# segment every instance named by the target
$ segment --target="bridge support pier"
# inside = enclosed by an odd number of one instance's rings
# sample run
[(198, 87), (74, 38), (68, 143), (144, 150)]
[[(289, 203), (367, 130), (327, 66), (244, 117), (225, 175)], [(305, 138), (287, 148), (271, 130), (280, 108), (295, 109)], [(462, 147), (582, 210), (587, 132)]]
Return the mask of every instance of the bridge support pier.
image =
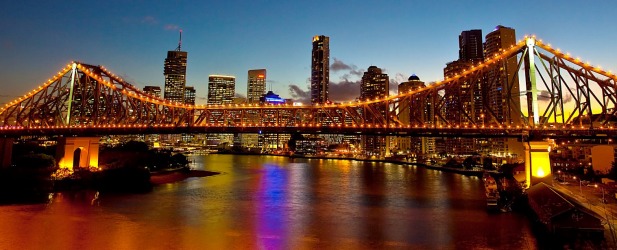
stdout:
[(72, 170), (75, 168), (81, 168), (94, 167), (98, 168), (99, 144), (100, 137), (60, 137), (58, 141), (56, 153), (56, 159), (60, 168), (67, 168)]
[(0, 138), (0, 168), (5, 168), (10, 166), (11, 164), (12, 150), (14, 139), (12, 138)]
[(541, 182), (550, 183), (552, 177), (550, 161), (549, 157), (550, 143), (547, 141), (532, 141), (524, 143), (525, 149), (525, 160), (526, 182), (526, 188)]

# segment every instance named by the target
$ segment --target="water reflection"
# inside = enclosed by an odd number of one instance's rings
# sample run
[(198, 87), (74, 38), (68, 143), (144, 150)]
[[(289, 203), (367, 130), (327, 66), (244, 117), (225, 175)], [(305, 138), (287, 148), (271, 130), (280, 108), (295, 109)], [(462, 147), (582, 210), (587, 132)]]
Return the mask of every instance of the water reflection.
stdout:
[(152, 193), (136, 195), (101, 194), (97, 197), (96, 192), (68, 193), (55, 196), (52, 203), (46, 205), (0, 206), (0, 249), (233, 249), (237, 248), (278, 249), (360, 249), (393, 248), (433, 249), (472, 248), (533, 249), (536, 245), (526, 218), (514, 213), (488, 214), (485, 210), (483, 186), (480, 179), (408, 166), (366, 162), (306, 159), (289, 159), (284, 157), (262, 156), (206, 155), (193, 159), (197, 168), (224, 173), (206, 178), (192, 178), (176, 183), (157, 186)]

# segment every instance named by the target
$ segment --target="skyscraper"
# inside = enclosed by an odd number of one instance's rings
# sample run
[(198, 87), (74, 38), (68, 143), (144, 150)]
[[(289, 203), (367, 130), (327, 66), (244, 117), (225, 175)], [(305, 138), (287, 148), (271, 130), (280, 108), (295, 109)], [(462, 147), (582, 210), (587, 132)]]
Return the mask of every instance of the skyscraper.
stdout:
[[(488, 103), (495, 113), (495, 118), (499, 123), (520, 124), (521, 121), (519, 113), (520, 107), (520, 98), (510, 98), (519, 96), (519, 84), (517, 70), (517, 58), (511, 58), (506, 61), (504, 66), (490, 70), (487, 76), (487, 83), (484, 85), (488, 87)], [(516, 44), (515, 30), (511, 28), (498, 25), (495, 30), (487, 34), (485, 45), (485, 58), (490, 58), (495, 55), (498, 54)]]
[(477, 29), (471, 30), (461, 32), (459, 36), (459, 60), (468, 61), (478, 62), (483, 60), (483, 55), (482, 30)]
[[(404, 125), (417, 125), (421, 123), (425, 125), (429, 125), (433, 124), (432, 120), (434, 116), (432, 100), (432, 98), (423, 98), (419, 96), (415, 96), (408, 99), (404, 99), (400, 104), (399, 108), (403, 108), (403, 110), (399, 110), (399, 121)], [(406, 137), (397, 137), (398, 145), (398, 149), (404, 154), (418, 157), (423, 156), (428, 157), (428, 155), (435, 153), (435, 138), (431, 137)], [(398, 93), (401, 94), (408, 92), (415, 89), (426, 87), (425, 83), (413, 73), (408, 79), (408, 81), (400, 83), (398, 86)]]
[(266, 69), (256, 69), (248, 71), (247, 92), (247, 103), (259, 103), (261, 97), (265, 94), (266, 86)]
[[(503, 125), (516, 124), (521, 124), (519, 82), (517, 68), (517, 57), (508, 58), (500, 67), (493, 68), (487, 72), (486, 81), (483, 86), (487, 88), (487, 104), (493, 112), (492, 116), (485, 115), (486, 122), (496, 122)], [(497, 54), (501, 53), (512, 46), (516, 44), (515, 30), (511, 28), (499, 25), (493, 31), (486, 35), (484, 50), (485, 58), (490, 58)], [(491, 147), (494, 153), (502, 156), (523, 157), (523, 149), (521, 143), (516, 141), (516, 139), (493, 139)]]
[(314, 36), (313, 39), (311, 73), (311, 104), (325, 103), (328, 102), (329, 69), (329, 37), (322, 35), (318, 36)]
[[(482, 78), (467, 78), (459, 84), (461, 85), (446, 90), (446, 107), (448, 111), (445, 115), (448, 120), (460, 125), (474, 125), (481, 124), (483, 110), (482, 87), (483, 82)], [(455, 76), (475, 64), (483, 61), (484, 55), (481, 29), (462, 31), (459, 37), (459, 56), (458, 60), (447, 63), (444, 69), (444, 78), (451, 78)], [(447, 145), (448, 153), (459, 154), (467, 154), (475, 150), (477, 139), (467, 138), (446, 138), (444, 140)]]
[(215, 75), (209, 75), (208, 94), (207, 104), (212, 105), (231, 104), (233, 101), (235, 93), (235, 76)]
[(180, 40), (177, 49), (173, 51), (168, 51), (167, 56), (165, 60), (164, 71), (165, 80), (164, 93), (164, 99), (176, 102), (184, 103), (185, 99), (186, 73), (187, 61), (187, 57), (188, 53), (184, 51), (181, 51), (181, 31), (180, 34)]
[[(379, 99), (387, 97), (389, 93), (389, 80), (388, 75), (383, 73), (381, 69), (375, 66), (370, 66), (363, 75), (361, 82), (361, 87), (360, 100), (380, 98)], [(385, 156), (386, 152), (388, 151), (386, 137), (384, 136), (364, 136), (362, 139), (362, 147), (365, 151), (367, 155)], [(376, 107), (383, 117), (387, 117), (387, 109), (384, 105), (383, 107)], [(371, 120), (370, 118), (364, 121), (370, 123), (379, 122), (376, 120)]]
[[(215, 75), (209, 75), (208, 94), (207, 105), (216, 105), (233, 104), (235, 93), (235, 76)], [(233, 145), (234, 134), (209, 134), (206, 136), (207, 144), (210, 146), (218, 145), (222, 143), (228, 143), (229, 145)], [(212, 116), (209, 121), (211, 123), (216, 123), (220, 124), (223, 120), (222, 116), (222, 111), (212, 111)], [(218, 119), (213, 117), (219, 117)]]

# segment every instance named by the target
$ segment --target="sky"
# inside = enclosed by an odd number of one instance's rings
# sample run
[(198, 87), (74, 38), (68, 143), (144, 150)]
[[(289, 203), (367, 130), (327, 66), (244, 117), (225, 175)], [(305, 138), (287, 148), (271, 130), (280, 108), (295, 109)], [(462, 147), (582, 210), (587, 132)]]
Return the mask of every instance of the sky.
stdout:
[(397, 84), (415, 73), (425, 82), (442, 80), (445, 63), (458, 59), (458, 36), (463, 30), (482, 29), (484, 36), (499, 25), (515, 28), (518, 40), (526, 34), (534, 34), (548, 43), (605, 69), (617, 72), (617, 14), (617, 1), (487, 1), (234, 1), (46, 1), (8, 1), (0, 8), (0, 105), (39, 86), (71, 61), (104, 66), (139, 88), (147, 85), (164, 86), (163, 66), (167, 51), (177, 48), (180, 28), (183, 32), (181, 49), (188, 52), (187, 86), (195, 86), (198, 104), (206, 103), (208, 74), (236, 75), (236, 94), (246, 95), (247, 70), (267, 68), (268, 88), (285, 98), (301, 99), (309, 90), (312, 36), (325, 35), (330, 37), (330, 97), (338, 102), (358, 98), (360, 91), (358, 85), (361, 74), (372, 64), (384, 69), (391, 79), (392, 92)]

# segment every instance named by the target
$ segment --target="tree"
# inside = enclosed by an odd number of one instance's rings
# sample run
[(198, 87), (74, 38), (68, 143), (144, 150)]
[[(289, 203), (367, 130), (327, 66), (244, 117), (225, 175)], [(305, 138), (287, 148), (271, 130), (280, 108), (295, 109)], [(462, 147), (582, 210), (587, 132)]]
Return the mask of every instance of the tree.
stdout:
[(492, 158), (488, 157), (485, 157), (483, 160), (483, 168), (486, 170), (493, 170), (495, 169), (493, 165), (493, 162)]
[(463, 161), (463, 167), (466, 169), (471, 169), (477, 165), (476, 157), (470, 156)]

